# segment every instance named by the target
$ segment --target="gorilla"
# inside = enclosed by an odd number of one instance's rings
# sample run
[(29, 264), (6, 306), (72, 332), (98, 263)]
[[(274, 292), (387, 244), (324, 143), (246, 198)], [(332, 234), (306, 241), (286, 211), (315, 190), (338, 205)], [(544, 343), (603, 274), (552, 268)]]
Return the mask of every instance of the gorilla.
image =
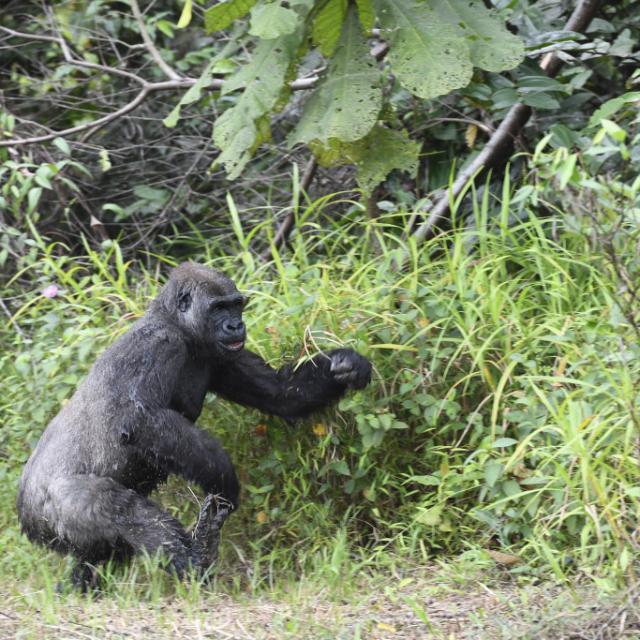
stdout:
[[(242, 313), (246, 300), (229, 277), (196, 263), (184, 263), (173, 269), (167, 282), (141, 318), (97, 359), (85, 380), (48, 425), (25, 467), (20, 481), (17, 505), (22, 530), (31, 541), (74, 556), (77, 561), (71, 575), (73, 585), (83, 590), (97, 586), (96, 566), (111, 558), (123, 560), (135, 553), (164, 554), (169, 570), (182, 577), (189, 569), (201, 575), (216, 561), (221, 527), (228, 515), (238, 507), (239, 485), (232, 462), (219, 441), (193, 424), (201, 412), (207, 392), (291, 421), (306, 416), (339, 399), (348, 388), (361, 389), (371, 380), (371, 366), (367, 359), (350, 349), (338, 349), (318, 355), (297, 367), (291, 364), (275, 371), (257, 355), (244, 348), (246, 332)], [(206, 494), (195, 527), (188, 533), (180, 522), (153, 503), (147, 496), (172, 473), (198, 484)]]

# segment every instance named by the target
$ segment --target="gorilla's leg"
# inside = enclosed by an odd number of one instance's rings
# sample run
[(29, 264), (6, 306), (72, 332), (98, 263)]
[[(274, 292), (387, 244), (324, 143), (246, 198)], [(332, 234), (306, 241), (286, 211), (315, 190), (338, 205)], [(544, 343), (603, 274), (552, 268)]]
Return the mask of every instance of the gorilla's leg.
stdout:
[(171, 570), (182, 576), (191, 561), (191, 540), (180, 523), (146, 498), (110, 479), (89, 474), (57, 479), (50, 486), (50, 521), (59, 537), (68, 544), (81, 561), (74, 573), (83, 589), (89, 576), (84, 561), (94, 562), (107, 559), (110, 553), (121, 551), (123, 543), (137, 552), (145, 552), (152, 555), (159, 551), (168, 556)]

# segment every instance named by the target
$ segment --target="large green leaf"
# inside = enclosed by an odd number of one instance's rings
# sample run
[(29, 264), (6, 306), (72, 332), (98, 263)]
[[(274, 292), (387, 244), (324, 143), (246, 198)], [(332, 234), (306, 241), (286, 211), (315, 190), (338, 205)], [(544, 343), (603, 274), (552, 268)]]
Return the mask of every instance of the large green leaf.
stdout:
[(389, 129), (377, 125), (366, 137), (356, 143), (357, 147), (354, 156), (357, 172), (356, 176), (359, 186), (365, 193), (370, 194), (376, 186), (382, 182), (392, 170), (399, 170), (404, 171), (414, 176), (418, 168), (420, 144), (410, 139), (406, 131)]
[(358, 11), (360, 21), (366, 33), (370, 33), (375, 23), (375, 12), (373, 7), (372, 0), (356, 0)]
[(359, 186), (367, 194), (371, 194), (374, 188), (383, 181), (392, 170), (396, 169), (405, 171), (412, 175), (417, 171), (420, 148), (420, 144), (410, 139), (406, 131), (390, 129), (377, 124), (366, 136), (359, 140), (352, 142), (342, 142), (333, 138), (326, 146), (315, 142), (310, 145), (319, 163), (324, 166), (337, 166), (348, 163), (356, 164), (356, 178)]
[(283, 7), (277, 2), (271, 2), (269, 3), (261, 3), (254, 7), (251, 12), (250, 34), (265, 39), (271, 39), (292, 33), (300, 26), (300, 16), (296, 11)]
[(452, 25), (457, 27), (461, 36), (465, 38), (469, 48), (472, 63), (476, 66), (489, 71), (497, 72), (515, 67), (521, 62), (524, 56), (524, 46), (522, 40), (507, 30), (502, 19), (493, 11), (488, 10), (480, 0), (429, 0), (429, 4), (438, 14), (442, 18)]
[(328, 0), (322, 7), (318, 13), (313, 24), (312, 31), (312, 38), (313, 42), (320, 50), (324, 56), (330, 57), (334, 52), (339, 40), (347, 10), (347, 0)]
[(382, 92), (380, 86), (381, 74), (375, 62), (370, 56), (366, 39), (361, 28), (355, 6), (350, 6), (337, 47), (327, 73), (306, 104), (301, 119), (289, 138), (291, 143), (318, 141), (325, 143), (332, 137), (344, 141), (353, 141), (364, 137), (377, 121), (382, 101)]
[(469, 50), (466, 41), (460, 36), (458, 27), (449, 23), (445, 16), (428, 5), (411, 0), (376, 0), (375, 5), (383, 33), (390, 45), (390, 51), (387, 57), (393, 71), (402, 85), (417, 96), (427, 99), (435, 97), (467, 85), (471, 79), (472, 73)]
[(253, 54), (251, 62), (225, 82), (222, 94), (228, 94), (241, 88), (245, 88), (235, 105), (223, 113), (215, 122), (213, 134), (213, 142), (222, 152), (215, 164), (224, 164), (229, 178), (232, 179), (238, 176), (250, 158), (256, 146), (268, 137), (268, 121), (264, 118), (276, 105), (283, 89), (289, 68), (300, 41), (300, 33), (295, 33), (280, 38), (260, 41)]
[(235, 20), (247, 14), (258, 0), (228, 0), (219, 3), (205, 10), (204, 14), (205, 30), (210, 33), (225, 29)]

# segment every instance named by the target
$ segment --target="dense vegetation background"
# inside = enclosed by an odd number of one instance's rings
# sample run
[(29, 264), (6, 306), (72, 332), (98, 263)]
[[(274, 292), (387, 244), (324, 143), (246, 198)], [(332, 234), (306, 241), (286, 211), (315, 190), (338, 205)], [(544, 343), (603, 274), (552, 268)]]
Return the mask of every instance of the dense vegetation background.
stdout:
[[(194, 637), (193, 620), (212, 625), (211, 608), (231, 626), (244, 617), (213, 592), (251, 598), (250, 632), (234, 627), (231, 637), (419, 637), (456, 632), (461, 637), (632, 637), (637, 631), (640, 494), (640, 289), (639, 2), (564, 2), (560, 0), (471, 3), (461, 32), (447, 26), (441, 1), (253, 3), (234, 0), (220, 5), (162, 0), (151, 3), (67, 0), (49, 5), (9, 0), (0, 16), (0, 369), (3, 375), (0, 402), (0, 589), (9, 603), (4, 623), (18, 637), (80, 633), (100, 637), (158, 633), (169, 623), (172, 637)], [(211, 397), (199, 424), (220, 436), (241, 471), (243, 506), (225, 528), (222, 562), (212, 585), (175, 585), (151, 560), (105, 569), (106, 595), (122, 609), (54, 592), (66, 562), (31, 545), (20, 535), (13, 504), (20, 470), (45, 426), (80, 381), (99, 352), (141, 314), (173, 263), (195, 259), (225, 271), (249, 294), (249, 346), (275, 365), (327, 346), (349, 345), (367, 355), (375, 366), (374, 383), (325, 414), (295, 427)], [(187, 523), (194, 518), (199, 490), (174, 480), (155, 497)], [(472, 613), (456, 626), (438, 612), (460, 588)], [(316, 601), (368, 603), (362, 593), (387, 595), (355, 613), (318, 608)], [(279, 37), (288, 42), (290, 57), (254, 70)], [(477, 584), (489, 584), (499, 598), (474, 605)], [(149, 602), (150, 631), (139, 628), (138, 602)], [(179, 605), (163, 618), (158, 612), (167, 594)], [(376, 77), (352, 94), (353, 79), (365, 73)], [(447, 60), (444, 36), (463, 50)], [(272, 615), (252, 607), (268, 594)], [(414, 31), (402, 26), (401, 15), (417, 16)], [(425, 77), (437, 65), (449, 66), (446, 76)], [(41, 622), (24, 623), (23, 614), (38, 611)], [(498, 137), (505, 121), (513, 122), (506, 138)]]

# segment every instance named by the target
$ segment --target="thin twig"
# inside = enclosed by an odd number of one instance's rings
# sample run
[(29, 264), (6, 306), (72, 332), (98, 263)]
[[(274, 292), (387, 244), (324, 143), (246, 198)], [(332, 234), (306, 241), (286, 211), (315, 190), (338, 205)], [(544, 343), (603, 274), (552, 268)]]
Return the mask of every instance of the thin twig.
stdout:
[(17, 334), (23, 339), (27, 338), (24, 333), (19, 326), (2, 298), (0, 298), (0, 306), (9, 319), (9, 321), (13, 326)]
[(183, 78), (165, 62), (150, 37), (137, 0), (130, 0), (131, 7), (147, 50), (160, 69), (161, 69), (170, 80), (180, 80)]

